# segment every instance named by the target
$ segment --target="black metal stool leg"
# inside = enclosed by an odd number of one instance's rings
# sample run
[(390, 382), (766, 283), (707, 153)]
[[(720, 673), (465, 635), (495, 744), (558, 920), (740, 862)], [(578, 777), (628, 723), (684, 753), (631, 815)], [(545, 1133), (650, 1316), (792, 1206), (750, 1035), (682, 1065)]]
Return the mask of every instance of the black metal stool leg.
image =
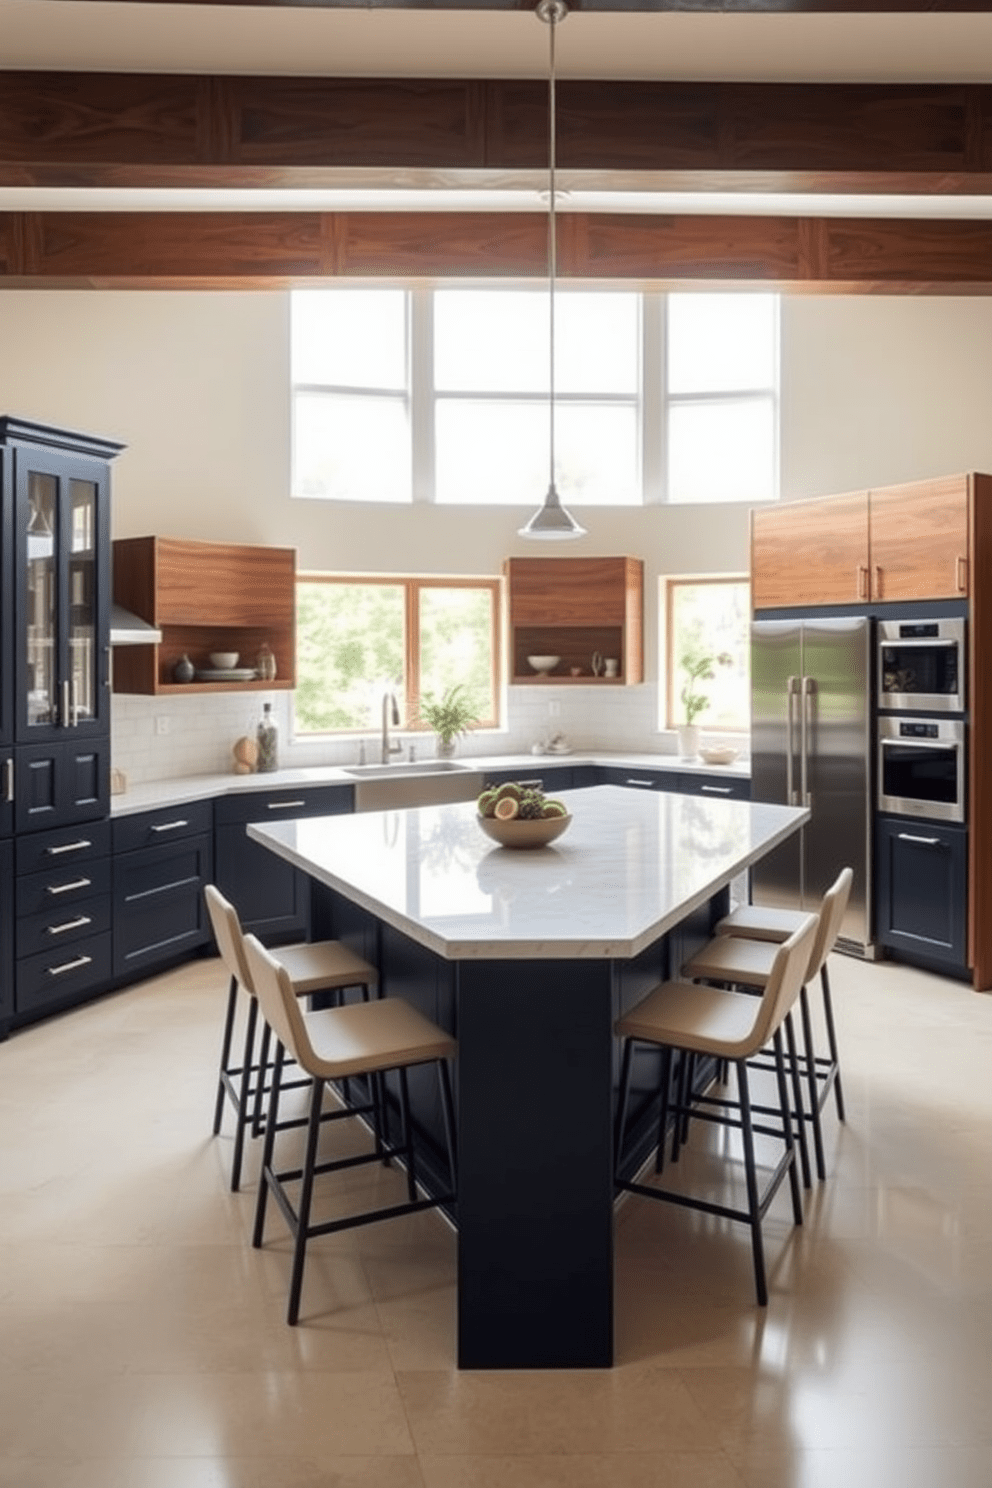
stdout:
[(231, 1192), (239, 1191), (245, 1132), (249, 1117), (249, 1107), (258, 1009), (257, 1000), (250, 996), (242, 1068), (237, 1106), (234, 1146), (232, 1158)]
[(624, 1041), (621, 1060), (621, 1070), (614, 1130), (614, 1175), (619, 1174), (625, 1132), (632, 1053), (632, 1040), (628, 1039)]
[(277, 1038), (270, 1097), (266, 1120), (252, 1240), (252, 1248), (260, 1248), (263, 1240), (268, 1183), (267, 1175), (272, 1165), (275, 1137), (277, 1128), (282, 1079), (285, 1057), (285, 1048)]
[(782, 1118), (784, 1143), (789, 1157), (788, 1169), (795, 1225), (801, 1225), (803, 1221), (802, 1201), (795, 1159), (796, 1144), (794, 1136), (790, 1111), (790, 1101), (786, 1078), (785, 1063), (781, 1030), (777, 1029), (774, 1035), (773, 1044), (775, 1059), (776, 1077)]
[(213, 1135), (218, 1135), (221, 1127), (226, 1089), (224, 1077), (230, 1066), (230, 1053), (237, 1007), (238, 983), (235, 977), (231, 976), (230, 980), (219, 1066), (219, 1074), (214, 1113), (213, 1128)]
[(751, 1109), (746, 1060), (736, 1060), (736, 1064), (748, 1203), (748, 1212), (751, 1235), (753, 1263), (758, 1304), (766, 1307), (768, 1298), (755, 1159)]
[(673, 1056), (671, 1047), (665, 1045), (662, 1049), (660, 1102), (659, 1117), (659, 1136), (655, 1162), (655, 1173), (661, 1173), (664, 1168), (666, 1139), (671, 1093), (672, 1063)]
[(402, 1131), (402, 1142), (406, 1154), (408, 1198), (413, 1203), (417, 1198), (415, 1159), (409, 1097), (407, 1071), (406, 1066), (401, 1066), (398, 1071), (401, 1101)]
[(846, 1118), (840, 1071), (838, 1047), (836, 1037), (829, 980), (827, 966), (824, 961), (821, 971), (821, 985), (829, 1054), (833, 1073), (834, 1093), (838, 1118), (842, 1123)]
[(800, 991), (800, 1009), (806, 1057), (807, 1081), (810, 1099), (810, 1120), (813, 1128), (814, 1150), (818, 1177), (822, 1182), (826, 1177), (826, 1167), (822, 1134), (821, 1111), (817, 1078), (817, 1070), (807, 990), (805, 986)]
[(802, 1171), (803, 1183), (806, 1188), (811, 1188), (811, 1175), (808, 1146), (805, 1129), (805, 1120), (799, 1062), (796, 1044), (794, 1024), (790, 1010), (784, 1021), (788, 1059), (796, 1121), (796, 1130)]
[(457, 1192), (457, 1140), (450, 1075), (447, 1061), (443, 1059), (438, 1061), (439, 1080), (441, 1090), (442, 1110), (451, 1177), (452, 1192)]
[(264, 1099), (266, 1088), (266, 1081), (270, 1059), (271, 1029), (264, 1021), (258, 1055), (258, 1068), (253, 1100), (252, 1133), (253, 1138), (258, 1137), (263, 1129)]
[(303, 1162), (301, 1191), (296, 1221), (293, 1259), (287, 1315), (288, 1325), (295, 1325), (298, 1319), (307, 1241), (309, 1237), (314, 1175), (320, 1131), (324, 1086), (324, 1081), (316, 1077), (313, 1081), (307, 1131), (306, 1148)]

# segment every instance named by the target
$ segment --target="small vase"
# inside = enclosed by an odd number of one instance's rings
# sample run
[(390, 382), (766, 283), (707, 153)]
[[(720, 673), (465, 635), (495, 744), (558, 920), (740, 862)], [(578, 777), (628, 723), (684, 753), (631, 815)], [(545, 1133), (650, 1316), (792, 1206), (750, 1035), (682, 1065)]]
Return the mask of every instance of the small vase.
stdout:
[(436, 736), (436, 758), (452, 758), (456, 752), (456, 742), (454, 738), (446, 739)]
[(195, 668), (188, 655), (184, 654), (175, 664), (172, 673), (174, 681), (181, 684), (187, 684), (193, 682), (195, 675)]
[(696, 757), (699, 747), (701, 730), (699, 725), (687, 724), (678, 727), (679, 749), (680, 756), (684, 759), (690, 759)]

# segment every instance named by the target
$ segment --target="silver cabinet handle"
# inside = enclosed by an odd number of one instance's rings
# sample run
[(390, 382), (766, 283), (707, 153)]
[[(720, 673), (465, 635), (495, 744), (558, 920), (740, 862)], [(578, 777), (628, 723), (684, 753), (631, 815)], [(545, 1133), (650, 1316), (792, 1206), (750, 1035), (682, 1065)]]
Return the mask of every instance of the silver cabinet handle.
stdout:
[(51, 936), (57, 936), (70, 931), (80, 929), (92, 923), (92, 917), (83, 915), (61, 924), (47, 927), (47, 934)]
[(72, 891), (81, 889), (90, 886), (93, 881), (87, 877), (82, 877), (62, 885), (47, 885), (46, 892), (50, 895), (57, 896)]
[(62, 682), (61, 691), (61, 700), (62, 722), (62, 727), (70, 727), (72, 722), (71, 713), (70, 690), (70, 682), (67, 680)]
[(189, 824), (186, 819), (178, 819), (170, 822), (158, 824), (152, 824), (150, 830), (156, 833), (163, 833), (187, 827)]
[(701, 792), (728, 795), (731, 793), (732, 788), (728, 786), (717, 786), (704, 784), (700, 786)]
[(303, 799), (297, 800), (270, 802), (267, 803), (267, 809), (272, 810), (277, 810), (294, 808), (299, 807), (305, 807), (308, 803)]
[(897, 834), (898, 840), (931, 846), (937, 846), (941, 845), (941, 839), (934, 837), (929, 837), (908, 833), (901, 832)]
[(653, 788), (654, 782), (650, 779), (643, 779), (631, 777), (627, 777), (624, 782), (626, 786), (640, 787), (645, 788)]
[(59, 856), (64, 854), (86, 849), (92, 847), (92, 842), (88, 839), (80, 839), (70, 843), (54, 846), (50, 846), (45, 849), (47, 855), (54, 856)]
[(15, 798), (14, 791), (15, 781), (14, 760), (11, 755), (4, 763), (5, 786), (4, 797), (5, 802), (9, 804), (13, 803)]
[(80, 707), (78, 699), (78, 680), (74, 675), (71, 684), (71, 721), (73, 727), (78, 727)]
[(93, 958), (87, 955), (83, 955), (75, 958), (70, 961), (54, 967), (47, 968), (49, 976), (59, 976), (72, 971), (80, 969), (92, 963)]

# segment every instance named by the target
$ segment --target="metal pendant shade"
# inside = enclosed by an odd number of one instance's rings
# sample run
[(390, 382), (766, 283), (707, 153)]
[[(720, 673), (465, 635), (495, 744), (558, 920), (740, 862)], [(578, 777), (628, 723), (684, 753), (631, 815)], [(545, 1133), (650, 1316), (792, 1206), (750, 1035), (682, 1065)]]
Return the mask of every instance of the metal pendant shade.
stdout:
[(549, 184), (548, 255), (550, 349), (549, 372), (549, 484), (543, 505), (519, 532), (520, 537), (550, 540), (570, 539), (585, 536), (585, 529), (579, 525), (562, 504), (555, 485), (555, 294), (557, 267), (556, 190), (555, 32), (558, 24), (568, 13), (564, 0), (541, 0), (535, 12), (549, 27)]

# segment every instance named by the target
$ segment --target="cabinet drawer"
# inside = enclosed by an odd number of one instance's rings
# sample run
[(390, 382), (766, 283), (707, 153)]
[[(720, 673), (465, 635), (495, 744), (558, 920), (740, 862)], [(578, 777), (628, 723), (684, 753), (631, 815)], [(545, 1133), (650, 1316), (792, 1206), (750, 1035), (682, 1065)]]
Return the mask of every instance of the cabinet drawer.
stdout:
[(209, 942), (210, 929), (202, 891), (212, 875), (212, 838), (205, 834), (198, 837), (177, 841), (117, 857), (114, 863), (113, 967), (115, 976), (141, 972)]
[(719, 799), (750, 800), (750, 781), (742, 778), (721, 778), (712, 779), (705, 776), (685, 773), (680, 776), (680, 790), (684, 793)]
[(342, 814), (353, 811), (353, 787), (343, 784), (301, 789), (292, 788), (254, 791), (225, 797), (214, 802), (215, 822), (218, 827), (228, 825), (296, 817)]
[(213, 802), (207, 800), (114, 818), (112, 825), (113, 850), (116, 855), (148, 847), (157, 847), (166, 843), (211, 832), (213, 825)]
[(45, 869), (69, 870), (84, 862), (108, 856), (111, 849), (111, 825), (108, 820), (85, 825), (60, 828), (18, 839), (16, 846), (18, 875), (30, 874)]
[(74, 945), (78, 940), (111, 930), (111, 899), (107, 894), (74, 901), (71, 905), (62, 905), (56, 902), (41, 912), (19, 918), (16, 929), (17, 955), (23, 957)]
[(36, 914), (55, 905), (66, 909), (85, 899), (111, 892), (111, 866), (109, 857), (83, 863), (75, 862), (19, 878), (16, 891), (18, 917)]
[(625, 768), (611, 766), (600, 769), (600, 783), (632, 788), (672, 791), (679, 791), (680, 776), (676, 773), (631, 767)]
[(15, 1011), (21, 1014), (86, 993), (111, 980), (111, 936), (108, 932), (78, 941), (71, 947), (58, 947), (18, 961), (16, 972)]

